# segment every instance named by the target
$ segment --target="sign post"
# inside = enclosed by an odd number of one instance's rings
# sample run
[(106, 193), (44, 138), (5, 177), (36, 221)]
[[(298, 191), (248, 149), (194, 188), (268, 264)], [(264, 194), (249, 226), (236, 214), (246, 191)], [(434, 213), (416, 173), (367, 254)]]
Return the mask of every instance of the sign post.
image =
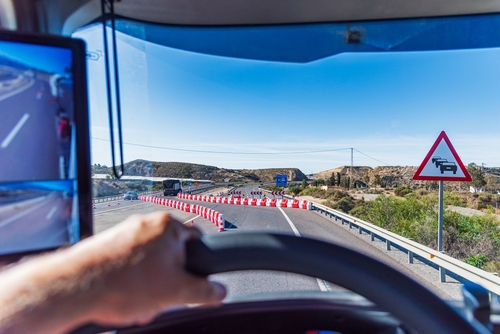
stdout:
[[(442, 239), (443, 219), (444, 203), (443, 199), (444, 191), (444, 181), (465, 182), (471, 182), (472, 178), (463, 164), (445, 132), (443, 130), (436, 140), (433, 145), (413, 176), (413, 180), (420, 180), (439, 181), (439, 202), (438, 225), (438, 251), (442, 253)], [(445, 268), (439, 267), (440, 282), (445, 282)]]

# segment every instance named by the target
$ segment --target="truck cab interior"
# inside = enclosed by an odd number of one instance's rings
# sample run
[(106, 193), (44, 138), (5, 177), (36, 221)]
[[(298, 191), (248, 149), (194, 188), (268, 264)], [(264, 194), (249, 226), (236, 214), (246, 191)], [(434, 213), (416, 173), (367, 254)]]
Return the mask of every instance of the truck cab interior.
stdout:
[[(128, 41), (131, 50), (145, 50), (160, 46), (179, 51), (173, 67), (186, 73), (197, 71), (183, 60), (197, 53), (214, 59), (251, 60), (265, 64), (279, 63), (286, 67), (316, 64), (327, 58), (356, 54), (362, 55), (345, 63), (353, 74), (358, 65), (364, 69), (366, 78), (385, 72), (384, 68), (365, 67), (363, 55), (412, 52), (418, 54), (458, 50), (497, 49), (500, 45), (500, 0), (449, 0), (412, 2), (397, 0), (354, 1), (350, 0), (287, 1), (283, 0), (209, 0), (0, 0), (0, 25), (3, 31), (30, 36), (46, 35), (86, 39), (88, 68), (87, 89), (77, 91), (89, 94), (90, 128), (97, 123), (101, 132), (93, 128), (90, 141), (97, 141), (100, 133), (111, 137), (111, 151), (113, 166), (124, 165), (123, 154), (131, 147), (123, 144), (125, 138), (134, 136), (129, 123), (135, 123), (151, 145), (160, 146), (136, 114), (128, 114), (127, 102), (139, 110), (146, 102), (126, 98), (126, 91), (135, 89), (133, 79), (142, 78), (139, 73), (156, 71), (153, 56), (145, 60), (129, 59), (118, 67), (116, 63), (127, 59), (125, 51), (113, 52), (117, 33), (119, 42)], [(446, 302), (402, 273), (367, 256), (341, 246), (311, 239), (268, 233), (242, 234), (208, 236), (187, 246), (188, 269), (197, 275), (209, 275), (242, 270), (263, 270), (286, 271), (318, 278), (344, 287), (350, 291), (268, 293), (228, 298), (222, 305), (215, 307), (185, 307), (165, 312), (148, 325), (123, 328), (114, 328), (101, 324), (91, 324), (75, 329), (73, 333), (274, 333), (498, 333), (500, 329), (495, 311), (484, 298), (485, 292), (473, 284), (465, 285), (463, 303)], [(246, 124), (231, 124), (231, 110), (220, 116), (207, 103), (207, 107), (218, 119), (218, 129), (212, 124), (176, 125), (176, 118), (163, 128), (182, 127), (186, 137), (195, 132), (209, 140), (217, 135), (235, 138)], [(92, 60), (104, 56), (108, 58), (108, 85), (115, 88), (108, 92), (96, 77), (105, 77), (105, 66), (94, 67)], [(302, 118), (285, 119), (287, 123), (312, 124), (310, 131), (322, 120), (306, 115)], [(97, 52), (102, 35), (103, 22), (109, 31), (108, 52)], [(284, 76), (282, 80), (302, 81), (302, 90), (317, 79), (305, 76), (297, 78)], [(248, 114), (248, 127), (266, 127), (267, 119), (255, 120)], [(122, 99), (122, 107), (109, 111), (107, 106), (98, 103)], [(400, 99), (399, 91), (387, 92), (387, 101)], [(199, 92), (199, 96), (183, 98), (203, 101), (210, 92)], [(171, 184), (165, 188), (173, 189), (169, 195), (176, 195), (181, 185)], [(349, 83), (349, 73), (344, 73), (345, 84), (354, 89), (357, 83)], [(211, 81), (211, 68), (204, 68), (205, 79)], [(441, 117), (453, 120), (453, 112), (448, 110)], [(275, 80), (262, 89), (272, 93)], [(88, 193), (81, 200), (90, 201), (90, 188), (81, 188)], [(247, 86), (260, 82), (249, 75)], [(181, 89), (185, 83), (177, 82), (163, 89), (167, 90), (176, 85)], [(115, 74), (120, 74), (121, 98)], [(108, 110), (115, 124), (107, 125)], [(374, 98), (369, 94), (360, 96), (360, 100)], [(193, 117), (210, 111), (196, 110)], [(399, 71), (411, 73), (412, 69), (401, 67)], [(114, 173), (118, 176), (123, 172), (116, 166)], [(91, 203), (82, 206), (90, 211)], [(343, 117), (340, 113), (337, 117), (340, 124)], [(89, 163), (85, 157), (79, 163)], [(453, 66), (462, 66), (458, 60)]]

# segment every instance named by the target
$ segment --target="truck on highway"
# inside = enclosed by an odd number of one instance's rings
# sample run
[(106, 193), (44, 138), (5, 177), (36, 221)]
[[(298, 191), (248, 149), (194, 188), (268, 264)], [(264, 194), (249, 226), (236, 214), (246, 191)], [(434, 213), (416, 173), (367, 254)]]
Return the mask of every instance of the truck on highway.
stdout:
[(180, 192), (182, 192), (182, 184), (181, 180), (177, 179), (168, 179), (170, 180), (166, 180), (162, 181), (163, 193), (164, 196), (175, 196)]

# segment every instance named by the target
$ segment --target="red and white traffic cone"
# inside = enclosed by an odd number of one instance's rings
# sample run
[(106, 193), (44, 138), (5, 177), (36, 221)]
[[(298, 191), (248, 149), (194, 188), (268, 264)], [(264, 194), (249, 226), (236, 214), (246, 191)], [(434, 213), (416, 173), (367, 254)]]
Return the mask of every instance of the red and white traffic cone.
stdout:
[(225, 222), (223, 214), (222, 213), (219, 217), (219, 227), (218, 232), (222, 232), (226, 229), (224, 229), (224, 224)]
[(110, 202), (108, 198), (108, 205), (106, 206), (110, 206)]
[(117, 201), (117, 205), (121, 204), (120, 203), (119, 198)]
[(96, 209), (96, 205), (97, 204), (93, 203), (93, 209)]

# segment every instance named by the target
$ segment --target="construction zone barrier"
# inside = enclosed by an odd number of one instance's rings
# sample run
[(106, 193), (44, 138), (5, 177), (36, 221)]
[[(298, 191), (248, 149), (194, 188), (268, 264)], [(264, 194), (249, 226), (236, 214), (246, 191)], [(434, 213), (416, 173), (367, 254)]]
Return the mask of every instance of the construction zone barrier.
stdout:
[(186, 212), (197, 214), (210, 221), (217, 227), (219, 232), (224, 231), (225, 229), (225, 224), (224, 215), (212, 209), (208, 208), (198, 205), (171, 200), (148, 196), (141, 196), (139, 199), (142, 201), (167, 206)]
[(260, 199), (256, 198), (232, 198), (216, 196), (208, 196), (194, 195), (179, 193), (177, 198), (183, 199), (213, 203), (226, 204), (238, 205), (253, 206), (266, 206), (270, 207), (293, 208), (298, 208), (306, 210), (312, 210), (312, 203), (306, 200), (292, 199), (282, 198), (284, 199), (273, 199), (264, 197)]

